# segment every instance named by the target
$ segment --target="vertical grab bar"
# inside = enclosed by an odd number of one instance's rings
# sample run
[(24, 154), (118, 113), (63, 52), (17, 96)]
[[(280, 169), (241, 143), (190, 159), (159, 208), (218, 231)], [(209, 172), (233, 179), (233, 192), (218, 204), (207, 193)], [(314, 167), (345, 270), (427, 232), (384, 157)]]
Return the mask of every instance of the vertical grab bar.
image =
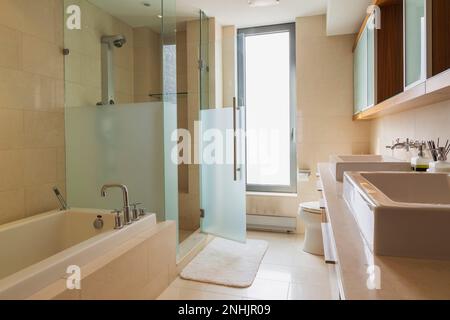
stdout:
[(233, 159), (233, 177), (234, 181), (237, 181), (237, 170), (238, 172), (237, 165), (237, 104), (236, 97), (233, 97), (233, 154), (234, 152)]

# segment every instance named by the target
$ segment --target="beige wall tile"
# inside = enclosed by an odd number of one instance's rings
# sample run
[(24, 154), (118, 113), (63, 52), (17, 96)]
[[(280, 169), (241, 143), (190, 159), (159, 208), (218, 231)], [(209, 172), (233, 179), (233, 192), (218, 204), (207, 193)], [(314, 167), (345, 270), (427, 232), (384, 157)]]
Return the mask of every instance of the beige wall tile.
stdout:
[(42, 76), (12, 69), (0, 68), (0, 107), (5, 108), (57, 111), (62, 111), (62, 105), (57, 105), (56, 100), (58, 97), (60, 102), (63, 95), (64, 87), (60, 85), (62, 80), (58, 80), (50, 77)]
[(51, 148), (52, 149), (46, 148), (48, 149), (30, 149), (24, 150), (24, 178), (25, 186), (30, 186), (43, 184), (55, 182), (57, 181), (57, 149)]
[(23, 111), (19, 110), (7, 109), (0, 109), (0, 149), (15, 149), (23, 147), (24, 141), (24, 132), (23, 115)]
[(65, 185), (58, 183), (49, 183), (51, 184), (34, 185), (36, 186), (25, 187), (25, 212), (26, 216), (30, 216), (41, 213), (46, 212), (59, 208), (59, 204), (53, 192), (52, 187), (57, 186), (65, 194)]
[(65, 69), (65, 80), (68, 81), (77, 83), (81, 83), (81, 75), (82, 61), (83, 57), (82, 54), (74, 50), (71, 50), (70, 54), (64, 57)]
[(0, 172), (2, 173), (0, 176), (0, 191), (4, 191), (9, 190), (22, 188), (24, 183), (24, 177), (23, 152), (20, 150), (0, 150)]
[(86, 55), (81, 55), (81, 66), (80, 64), (81, 73), (80, 84), (94, 87), (101, 88), (102, 82), (101, 84), (102, 79), (101, 68), (101, 61), (100, 57), (93, 57)]
[(44, 112), (24, 111), (24, 125), (25, 139), (24, 143), (25, 147), (30, 148), (55, 147), (63, 147), (65, 134), (64, 129), (64, 114), (57, 112)]
[(33, 107), (38, 99), (40, 90), (40, 86), (39, 77), (35, 75), (26, 73), (20, 70), (16, 70), (7, 68), (0, 68), (0, 108), (15, 108), (20, 109)]
[(0, 10), (0, 24), (7, 26), (13, 29), (19, 30), (23, 30), (24, 22), (24, 6), (25, 4), (23, 0), (0, 0), (0, 6), (3, 10)]
[(105, 35), (122, 34), (127, 38), (127, 42), (125, 46), (120, 49), (113, 48), (115, 74), (116, 98), (116, 103), (129, 103), (134, 102), (134, 39), (133, 29), (126, 24), (95, 6), (87, 1), (72, 1), (69, 3), (76, 3), (80, 5), (83, 13), (83, 27), (81, 31), (70, 31), (65, 33), (65, 46), (69, 48), (74, 57), (66, 57), (66, 68), (70, 84), (67, 85), (67, 106), (95, 106), (101, 99), (101, 37)]
[(24, 189), (16, 189), (18, 190), (0, 191), (0, 225), (6, 223), (24, 218), (25, 214), (24, 197)]
[(437, 140), (439, 137), (443, 142), (450, 138), (450, 132), (448, 128), (448, 124), (450, 120), (450, 101), (445, 101), (436, 104), (396, 114), (383, 117), (372, 121), (371, 140), (371, 144), (370, 148), (372, 153), (382, 154), (391, 156), (408, 161), (418, 153), (414, 150), (407, 152), (403, 150), (399, 150), (391, 151), (385, 147), (391, 145), (395, 139), (400, 138), (402, 141), (408, 138), (416, 140)]
[(37, 1), (29, 0), (18, 0), (23, 2), (24, 4), (22, 9), (24, 18), (22, 31), (46, 41), (55, 43), (56, 39), (56, 14), (62, 15), (62, 11), (57, 13), (56, 8), (57, 0), (41, 0)]
[(21, 33), (13, 29), (8, 28), (0, 25), (0, 37), (2, 40), (0, 43), (0, 66), (4, 67), (15, 68), (20, 68), (22, 62), (21, 59), (22, 44)]
[(57, 171), (57, 181), (65, 181), (66, 177), (66, 152), (64, 147), (62, 147), (57, 149), (56, 161)]
[(63, 57), (61, 47), (53, 43), (47, 42), (36, 37), (23, 34), (22, 40), (23, 70), (36, 74), (52, 77), (58, 79), (63, 79), (64, 75), (63, 68)]
[(50, 188), (60, 180), (61, 189), (65, 190), (64, 135), (64, 68), (61, 50), (63, 42), (63, 0), (0, 0), (0, 36), (3, 40), (0, 46), (0, 173), (0, 223), (18, 219), (28, 215), (41, 213), (59, 206)]

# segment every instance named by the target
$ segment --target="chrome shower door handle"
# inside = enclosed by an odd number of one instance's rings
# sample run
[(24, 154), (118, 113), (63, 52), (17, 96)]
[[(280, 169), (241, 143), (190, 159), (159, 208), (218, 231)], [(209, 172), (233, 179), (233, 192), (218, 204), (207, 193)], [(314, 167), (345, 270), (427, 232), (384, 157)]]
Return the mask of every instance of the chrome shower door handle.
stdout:
[(292, 142), (296, 142), (296, 128), (292, 127), (294, 128), (291, 128), (291, 140)]
[(237, 175), (238, 171), (237, 162), (237, 102), (236, 97), (233, 97), (233, 177), (234, 181), (237, 181)]

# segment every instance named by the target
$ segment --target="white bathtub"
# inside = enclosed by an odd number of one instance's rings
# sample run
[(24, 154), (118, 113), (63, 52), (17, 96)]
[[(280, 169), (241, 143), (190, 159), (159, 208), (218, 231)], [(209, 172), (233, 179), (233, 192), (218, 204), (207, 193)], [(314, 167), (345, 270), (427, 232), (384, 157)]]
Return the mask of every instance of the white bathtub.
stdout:
[[(152, 214), (147, 215), (138, 221), (119, 230), (114, 230), (114, 217), (109, 211), (94, 209), (72, 209), (65, 211), (53, 211), (0, 226), (0, 299), (25, 299), (45, 287), (58, 280), (67, 276), (66, 271), (68, 266), (73, 265), (82, 266), (94, 258), (99, 256), (111, 249), (130, 239), (141, 232), (147, 230), (156, 224), (156, 216)], [(93, 225), (97, 215), (101, 215), (105, 226), (100, 230), (96, 230)]]

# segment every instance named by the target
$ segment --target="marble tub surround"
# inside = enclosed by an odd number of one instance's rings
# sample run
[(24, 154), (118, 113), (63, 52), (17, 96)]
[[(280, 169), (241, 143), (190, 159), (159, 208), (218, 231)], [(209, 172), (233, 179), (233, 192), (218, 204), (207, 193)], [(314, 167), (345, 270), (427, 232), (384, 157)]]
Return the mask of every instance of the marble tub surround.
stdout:
[(32, 300), (93, 300), (128, 299), (147, 300), (156, 299), (169, 285), (177, 277), (176, 260), (176, 243), (175, 238), (176, 226), (173, 220), (157, 224), (152, 228), (141, 233), (105, 254), (100, 256), (81, 267), (81, 290), (66, 290), (66, 279), (62, 278), (28, 298)]
[[(337, 257), (336, 271), (338, 275), (341, 298), (350, 300), (359, 299), (450, 299), (450, 262), (446, 261), (380, 256), (373, 255), (372, 251), (366, 246), (358, 227), (357, 223), (343, 197), (343, 183), (336, 182), (331, 172), (329, 163), (320, 163), (319, 168), (320, 177), (323, 187), (323, 194), (326, 205), (326, 217), (331, 226)], [(367, 282), (369, 278), (368, 266), (377, 266), (379, 271), (381, 288), (377, 290), (368, 289)]]

